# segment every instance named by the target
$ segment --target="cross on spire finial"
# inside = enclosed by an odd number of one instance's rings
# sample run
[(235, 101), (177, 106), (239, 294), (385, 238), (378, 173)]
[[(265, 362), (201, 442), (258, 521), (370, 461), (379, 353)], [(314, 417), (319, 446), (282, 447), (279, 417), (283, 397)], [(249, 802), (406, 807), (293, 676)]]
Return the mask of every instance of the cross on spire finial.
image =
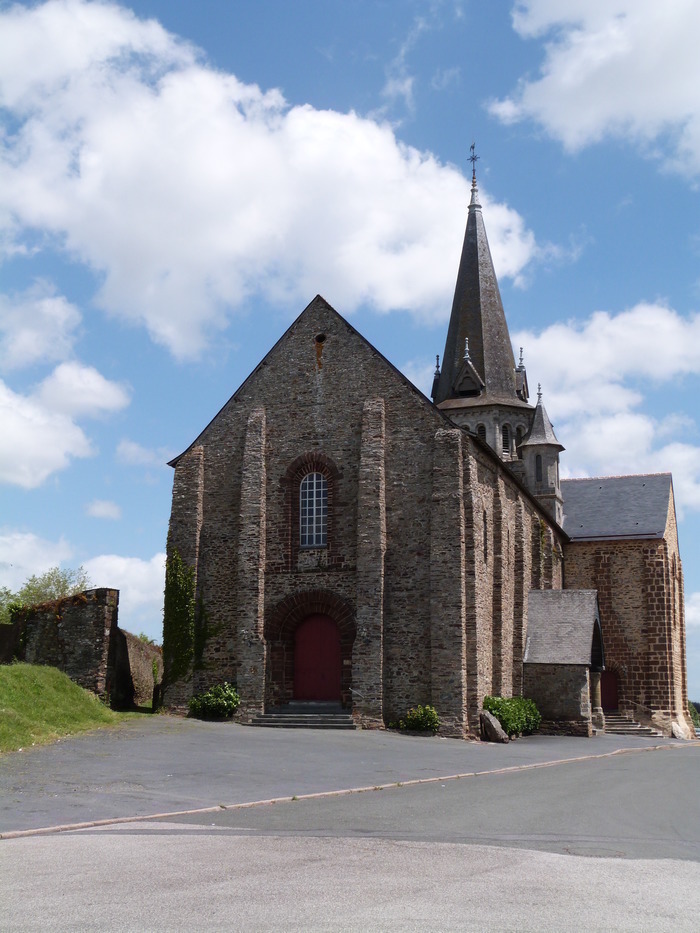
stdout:
[(538, 393), (537, 391), (538, 398), (538, 402), (540, 402), (542, 398), (541, 383), (538, 383)]
[(523, 365), (523, 347), (520, 347), (519, 366), (520, 367), (524, 366)]
[(475, 142), (473, 142), (470, 147), (470, 153), (469, 160), (472, 164), (472, 187), (476, 187), (476, 176), (475, 171), (476, 163), (480, 157), (476, 155), (475, 150)]

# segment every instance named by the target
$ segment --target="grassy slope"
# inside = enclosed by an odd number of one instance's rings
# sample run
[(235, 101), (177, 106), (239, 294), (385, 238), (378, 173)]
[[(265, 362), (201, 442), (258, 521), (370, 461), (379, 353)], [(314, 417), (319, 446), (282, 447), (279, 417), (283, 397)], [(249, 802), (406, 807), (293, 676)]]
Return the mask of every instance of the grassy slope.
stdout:
[(49, 742), (63, 736), (123, 721), (124, 715), (113, 712), (92, 694), (73, 683), (67, 676), (54, 668), (20, 664), (0, 665), (0, 751), (8, 751)]

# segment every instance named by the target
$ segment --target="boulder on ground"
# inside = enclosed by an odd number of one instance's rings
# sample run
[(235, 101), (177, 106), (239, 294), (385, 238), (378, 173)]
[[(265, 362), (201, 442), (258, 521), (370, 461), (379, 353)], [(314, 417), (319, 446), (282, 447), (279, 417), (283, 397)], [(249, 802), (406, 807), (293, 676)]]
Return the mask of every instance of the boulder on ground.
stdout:
[(683, 724), (674, 720), (672, 723), (672, 734), (674, 738), (687, 740), (693, 737), (690, 733), (690, 730)]
[(509, 738), (496, 717), (488, 711), (482, 710), (480, 713), (480, 729), (481, 739), (487, 741), (503, 743), (509, 742)]

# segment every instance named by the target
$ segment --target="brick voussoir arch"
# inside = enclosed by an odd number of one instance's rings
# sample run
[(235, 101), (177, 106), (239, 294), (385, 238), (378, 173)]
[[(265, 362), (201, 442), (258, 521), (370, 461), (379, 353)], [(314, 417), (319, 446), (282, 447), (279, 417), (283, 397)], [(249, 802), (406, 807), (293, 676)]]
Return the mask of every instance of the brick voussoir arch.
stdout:
[(264, 636), (268, 646), (268, 656), (266, 686), (266, 706), (273, 706), (286, 703), (293, 698), (294, 686), (294, 659), (295, 633), (298, 625), (310, 615), (322, 615), (330, 617), (337, 624), (340, 636), (342, 666), (341, 679), (341, 692), (343, 705), (349, 708), (352, 704), (352, 649), (356, 633), (355, 614), (353, 606), (349, 601), (326, 589), (316, 588), (297, 592), (289, 595), (272, 607), (265, 620)]
[(298, 624), (307, 616), (316, 614), (330, 616), (338, 626), (342, 642), (349, 636), (353, 642), (356, 630), (354, 608), (349, 601), (326, 589), (320, 588), (296, 592), (284, 598), (272, 608), (265, 621), (264, 632), (267, 642), (283, 640), (293, 635)]

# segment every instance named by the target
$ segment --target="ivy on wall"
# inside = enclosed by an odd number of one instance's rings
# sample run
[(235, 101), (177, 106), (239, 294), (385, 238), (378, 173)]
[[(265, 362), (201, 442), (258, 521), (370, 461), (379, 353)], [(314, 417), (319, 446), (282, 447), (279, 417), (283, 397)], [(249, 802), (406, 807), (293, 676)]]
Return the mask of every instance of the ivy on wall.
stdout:
[(163, 647), (163, 656), (165, 676), (170, 683), (187, 675), (190, 671), (194, 653), (195, 613), (195, 573), (193, 568), (186, 566), (177, 549), (172, 548), (166, 564), (164, 602)]
[(204, 649), (208, 636), (208, 615), (200, 592), (198, 603), (197, 618), (194, 630), (193, 649), (195, 669), (204, 669), (203, 657)]

